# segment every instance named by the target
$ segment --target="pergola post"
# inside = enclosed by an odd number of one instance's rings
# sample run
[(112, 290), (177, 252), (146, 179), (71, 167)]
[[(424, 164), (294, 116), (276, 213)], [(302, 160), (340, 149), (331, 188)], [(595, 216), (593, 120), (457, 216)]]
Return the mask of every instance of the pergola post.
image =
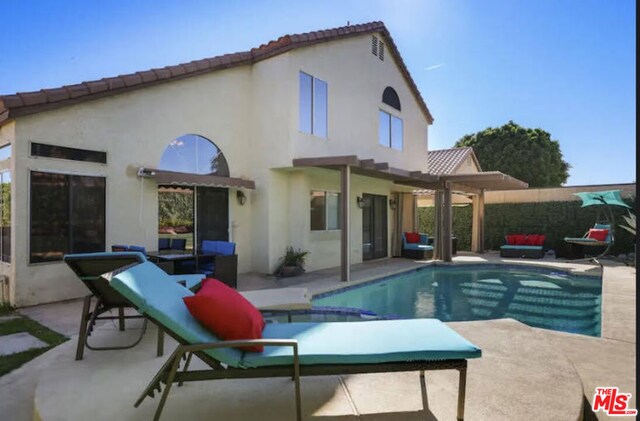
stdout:
[(473, 201), (472, 234), (472, 251), (475, 253), (484, 253), (484, 190), (481, 190), (479, 194), (473, 196), (472, 201)]
[(445, 262), (450, 262), (452, 258), (452, 190), (449, 182), (445, 182), (445, 187), (443, 193), (442, 231), (442, 253), (441, 260)]
[(442, 191), (438, 190), (434, 192), (434, 226), (433, 259), (438, 260), (442, 258), (442, 208), (443, 200)]
[(350, 282), (350, 251), (351, 247), (350, 240), (350, 177), (351, 173), (349, 165), (341, 166), (340, 172), (341, 176), (340, 182), (341, 186), (341, 205), (340, 210), (341, 232), (341, 282)]

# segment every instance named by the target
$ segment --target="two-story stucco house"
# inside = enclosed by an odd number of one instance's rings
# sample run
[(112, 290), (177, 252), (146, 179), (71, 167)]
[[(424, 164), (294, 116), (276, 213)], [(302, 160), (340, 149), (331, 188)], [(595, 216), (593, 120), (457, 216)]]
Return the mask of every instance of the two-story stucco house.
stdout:
[[(21, 306), (82, 296), (85, 288), (61, 260), (64, 254), (108, 250), (115, 244), (134, 244), (157, 250), (159, 236), (187, 237), (195, 249), (204, 238), (235, 241), (239, 272), (273, 273), (288, 245), (310, 251), (306, 266), (309, 271), (397, 255), (398, 233), (415, 225), (413, 189), (436, 188), (437, 177), (427, 174), (428, 127), (434, 121), (387, 30), (381, 21), (297, 35), (287, 35), (253, 50), (42, 91), (0, 96), (0, 165), (4, 189), (11, 189), (10, 215), (3, 219), (1, 268), (12, 304)], [(182, 208), (171, 213), (177, 202)]]

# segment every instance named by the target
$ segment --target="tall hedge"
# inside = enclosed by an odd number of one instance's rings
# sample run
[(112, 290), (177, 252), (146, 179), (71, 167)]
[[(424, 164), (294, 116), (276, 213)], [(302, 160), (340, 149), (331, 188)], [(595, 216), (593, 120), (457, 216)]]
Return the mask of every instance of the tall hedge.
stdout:
[[(555, 250), (557, 254), (562, 255), (566, 252), (567, 244), (564, 240), (565, 237), (581, 237), (596, 222), (597, 210), (596, 206), (582, 208), (580, 200), (559, 202), (485, 204), (485, 250), (499, 250), (500, 246), (505, 244), (504, 238), (505, 234), (546, 234), (545, 248)], [(465, 207), (453, 207), (453, 232), (458, 239), (458, 250), (470, 250), (472, 207), (470, 205)], [(610, 253), (615, 255), (633, 251), (634, 237), (628, 232), (620, 228), (618, 224), (623, 223), (621, 216), (626, 214), (626, 210), (620, 207), (613, 207), (616, 224), (615, 231), (615, 243)], [(420, 232), (434, 233), (434, 207), (418, 209)], [(635, 209), (635, 199), (625, 201)]]

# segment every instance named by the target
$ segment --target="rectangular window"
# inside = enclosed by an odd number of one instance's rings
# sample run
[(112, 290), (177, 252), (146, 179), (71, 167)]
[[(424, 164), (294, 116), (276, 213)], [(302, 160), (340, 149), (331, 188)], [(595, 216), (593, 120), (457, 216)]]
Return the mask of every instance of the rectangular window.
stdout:
[(328, 102), (328, 87), (326, 82), (311, 76), (300, 71), (299, 83), (300, 87), (299, 118), (299, 130), (304, 133), (313, 134), (320, 137), (327, 138)]
[(0, 261), (10, 263), (11, 261), (11, 173), (8, 171), (4, 171), (0, 173)]
[(78, 253), (101, 252), (105, 250), (105, 177), (67, 175), (32, 171), (30, 182), (30, 263), (37, 263), (61, 260), (64, 255), (70, 253)]
[(95, 151), (82, 149), (65, 147), (31, 142), (31, 156), (63, 159), (70, 160), (87, 162), (102, 163), (107, 164), (107, 159), (106, 152)]
[(340, 215), (341, 197), (340, 193), (321, 191), (311, 191), (310, 208), (311, 231), (340, 230)]
[(403, 120), (384, 111), (379, 110), (379, 144), (398, 150), (403, 150)]

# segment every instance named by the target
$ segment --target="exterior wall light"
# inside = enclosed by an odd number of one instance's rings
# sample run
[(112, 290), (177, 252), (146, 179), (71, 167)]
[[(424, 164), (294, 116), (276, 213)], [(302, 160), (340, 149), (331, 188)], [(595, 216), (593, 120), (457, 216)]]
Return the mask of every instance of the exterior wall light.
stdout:
[(246, 196), (241, 190), (237, 190), (236, 197), (238, 202), (240, 206), (243, 206), (246, 202)]
[(357, 199), (357, 204), (358, 208), (363, 209), (365, 206), (365, 201), (362, 196), (358, 196)]
[(395, 210), (396, 208), (396, 202), (395, 198), (391, 198), (390, 197), (389, 202), (390, 209)]

